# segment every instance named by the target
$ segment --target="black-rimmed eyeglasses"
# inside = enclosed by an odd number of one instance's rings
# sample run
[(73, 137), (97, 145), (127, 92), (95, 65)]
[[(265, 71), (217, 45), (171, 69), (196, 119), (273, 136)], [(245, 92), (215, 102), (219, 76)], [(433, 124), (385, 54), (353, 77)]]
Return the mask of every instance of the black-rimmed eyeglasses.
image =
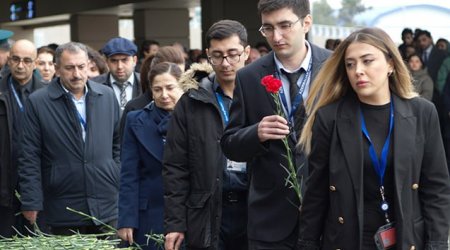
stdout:
[(261, 26), (259, 30), (264, 37), (270, 37), (274, 35), (275, 29), (281, 35), (287, 34), (288, 33), (292, 30), (292, 26), (299, 22), (301, 20), (300, 17), (297, 21), (293, 22), (289, 21), (285, 21), (275, 25), (275, 26), (269, 24), (265, 24)]
[(229, 64), (235, 64), (240, 62), (240, 58), (241, 56), (244, 52), (244, 49), (242, 52), (238, 53), (229, 54), (225, 56), (221, 55), (213, 55), (208, 57), (209, 61), (212, 65), (220, 65), (222, 64), (224, 59), (226, 59)]

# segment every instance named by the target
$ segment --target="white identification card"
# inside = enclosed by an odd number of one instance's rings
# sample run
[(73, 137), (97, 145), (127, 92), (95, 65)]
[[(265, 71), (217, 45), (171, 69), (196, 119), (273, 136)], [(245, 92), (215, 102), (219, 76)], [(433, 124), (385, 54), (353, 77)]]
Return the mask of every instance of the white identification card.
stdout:
[(246, 173), (246, 162), (237, 162), (229, 160), (227, 160), (227, 170), (230, 171), (244, 173)]

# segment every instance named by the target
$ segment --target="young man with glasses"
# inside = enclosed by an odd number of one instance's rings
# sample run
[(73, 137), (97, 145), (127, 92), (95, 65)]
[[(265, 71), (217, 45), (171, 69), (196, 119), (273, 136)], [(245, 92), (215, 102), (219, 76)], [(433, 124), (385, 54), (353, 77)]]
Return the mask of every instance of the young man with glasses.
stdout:
[[(248, 162), (250, 181), (248, 201), (248, 227), (249, 249), (272, 249), (277, 250), (294, 249), (298, 238), (298, 222), (300, 202), (294, 190), (286, 185), (287, 171), (281, 166), (288, 166), (285, 156), (286, 149), (281, 139), (287, 137), (290, 148), (295, 154), (295, 165), (298, 170), (298, 177), (304, 180), (307, 174), (304, 155), (295, 146), (302, 127), (305, 116), (303, 101), (307, 98), (310, 85), (321, 65), (331, 53), (308, 42), (305, 38), (312, 25), (312, 19), (308, 0), (259, 0), (258, 9), (261, 16), (262, 24), (260, 31), (271, 47), (273, 51), (239, 71), (236, 77), (236, 85), (233, 101), (230, 112), (230, 120), (221, 141), (223, 151), (228, 158), (235, 161), (244, 161)], [(272, 75), (282, 81), (282, 90), (281, 101), (285, 115), (284, 117), (276, 115), (276, 105), (272, 97), (261, 84), (261, 79), (268, 75)]]
[[(0, 236), (6, 237), (10, 237), (15, 234), (14, 227), (23, 232), (20, 221), (22, 220), (21, 216), (14, 215), (20, 211), (20, 203), (15, 194), (18, 189), (18, 164), (17, 160), (21, 147), (19, 143), (24, 129), (23, 122), (23, 115), (26, 108), (26, 102), (30, 94), (45, 85), (42, 81), (32, 74), (35, 67), (36, 49), (33, 43), (27, 40), (18, 40), (11, 48), (7, 63), (9, 69), (5, 71), (5, 74), (0, 83)], [(43, 224), (40, 224), (40, 228), (45, 231)]]
[(246, 232), (247, 220), (247, 183), (246, 164), (227, 160), (221, 150), (219, 141), (225, 127), (229, 120), (229, 110), (232, 100), (236, 74), (238, 70), (244, 66), (250, 52), (250, 47), (247, 43), (247, 32), (244, 26), (237, 21), (223, 20), (212, 25), (206, 34), (207, 53), (209, 61), (212, 65), (214, 73), (204, 77), (185, 94), (181, 97), (174, 111), (168, 133), (164, 156), (163, 174), (165, 194), (165, 211), (166, 249), (178, 249), (184, 238), (188, 249), (233, 250), (247, 250), (247, 236)]

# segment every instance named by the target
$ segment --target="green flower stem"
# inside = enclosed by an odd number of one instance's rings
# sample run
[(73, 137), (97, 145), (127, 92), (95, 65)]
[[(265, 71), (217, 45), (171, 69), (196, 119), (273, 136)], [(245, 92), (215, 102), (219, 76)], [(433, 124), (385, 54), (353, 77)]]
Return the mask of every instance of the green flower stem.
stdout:
[[(286, 179), (286, 186), (293, 189), (296, 193), (299, 199), (300, 203), (302, 202), (301, 187), (300, 183), (297, 177), (297, 170), (293, 162), (293, 154), (291, 149), (288, 143), (288, 138), (287, 136), (282, 139), (282, 141), (286, 150), (286, 153), (287, 154), (283, 155), (286, 159), (288, 163), (288, 166), (286, 167), (281, 164), (280, 164), (286, 171), (288, 175)], [(277, 115), (284, 117), (286, 120), (286, 117), (281, 105), (279, 94), (279, 92), (275, 93), (271, 93), (276, 105), (276, 111)]]

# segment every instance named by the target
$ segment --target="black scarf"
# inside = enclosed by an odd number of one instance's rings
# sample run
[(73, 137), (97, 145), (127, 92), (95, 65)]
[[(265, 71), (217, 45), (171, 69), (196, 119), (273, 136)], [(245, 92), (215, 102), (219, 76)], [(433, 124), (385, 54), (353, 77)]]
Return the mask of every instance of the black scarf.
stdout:
[(164, 138), (166, 136), (168, 127), (168, 123), (171, 117), (171, 112), (169, 112), (160, 108), (153, 104), (154, 106), (155, 117), (154, 120), (157, 125), (158, 128), (157, 129), (158, 133)]

